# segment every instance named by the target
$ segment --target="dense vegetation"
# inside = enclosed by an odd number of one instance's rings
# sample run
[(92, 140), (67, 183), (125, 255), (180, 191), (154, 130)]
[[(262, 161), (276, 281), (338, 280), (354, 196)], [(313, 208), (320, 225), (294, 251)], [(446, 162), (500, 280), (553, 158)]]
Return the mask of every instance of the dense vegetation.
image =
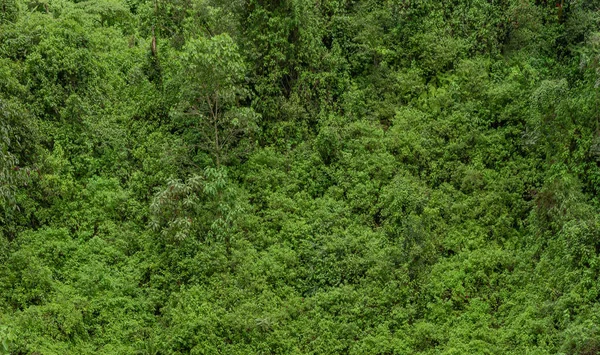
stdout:
[(600, 4), (599, 0), (464, 0), (442, 1), (412, 0), (0, 0), (0, 354), (600, 354)]

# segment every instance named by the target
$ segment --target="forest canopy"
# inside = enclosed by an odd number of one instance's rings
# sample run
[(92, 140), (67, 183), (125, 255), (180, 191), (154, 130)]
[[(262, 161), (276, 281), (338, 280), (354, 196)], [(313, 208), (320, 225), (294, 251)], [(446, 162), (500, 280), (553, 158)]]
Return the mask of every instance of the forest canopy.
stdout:
[(277, 0), (0, 0), (0, 354), (414, 354), (600, 355), (600, 1), (596, 0)]

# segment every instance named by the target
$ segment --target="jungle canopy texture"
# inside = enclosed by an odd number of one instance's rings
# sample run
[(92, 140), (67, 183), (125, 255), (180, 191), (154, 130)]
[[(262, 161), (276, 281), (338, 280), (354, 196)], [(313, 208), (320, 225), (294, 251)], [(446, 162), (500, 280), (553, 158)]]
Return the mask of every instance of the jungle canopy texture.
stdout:
[(600, 0), (131, 0), (0, 0), (0, 354), (402, 354), (592, 355), (600, 352)]

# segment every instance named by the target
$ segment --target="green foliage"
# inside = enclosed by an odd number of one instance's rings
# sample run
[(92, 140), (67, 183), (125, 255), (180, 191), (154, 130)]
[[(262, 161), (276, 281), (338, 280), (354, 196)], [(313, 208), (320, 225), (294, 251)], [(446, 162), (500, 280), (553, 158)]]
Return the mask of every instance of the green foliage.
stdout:
[(243, 0), (149, 1), (145, 0), (35, 1), (0, 0), (0, 354), (597, 354), (600, 350), (600, 241), (600, 164), (599, 67), (600, 46), (598, 1), (468, 0), (451, 1)]
[(185, 46), (181, 55), (180, 67), (175, 79), (180, 81), (178, 98), (180, 102), (174, 114), (180, 126), (187, 128), (185, 135), (188, 141), (201, 150), (211, 155), (217, 167), (231, 159), (234, 151), (242, 153), (253, 145), (250, 135), (256, 130), (257, 116), (251, 108), (241, 106), (241, 101), (247, 100), (248, 92), (243, 86), (245, 67), (236, 45), (228, 35), (218, 35), (214, 37), (190, 40)]
[[(190, 177), (186, 182), (175, 180), (170, 180), (165, 189), (156, 195), (150, 207), (153, 218), (151, 223), (153, 228), (159, 231), (170, 242), (182, 241), (191, 235), (200, 240), (210, 240), (225, 241), (230, 245), (230, 235), (237, 219), (242, 211), (236, 202), (236, 192), (228, 179), (225, 169), (206, 168), (203, 174)], [(211, 210), (211, 215), (205, 212)]]

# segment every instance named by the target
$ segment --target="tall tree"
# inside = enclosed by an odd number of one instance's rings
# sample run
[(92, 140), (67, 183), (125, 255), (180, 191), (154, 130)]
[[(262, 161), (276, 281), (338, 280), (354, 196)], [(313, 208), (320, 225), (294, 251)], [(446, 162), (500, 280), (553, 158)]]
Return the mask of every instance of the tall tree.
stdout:
[(256, 123), (258, 116), (251, 108), (242, 105), (249, 96), (248, 90), (244, 87), (245, 65), (234, 41), (226, 33), (209, 38), (202, 37), (190, 40), (183, 49), (178, 76), (179, 86), (179, 103), (173, 113), (176, 121), (191, 129), (188, 133), (193, 145), (211, 156), (217, 168), (243, 153), (250, 147), (250, 135), (256, 131)]

